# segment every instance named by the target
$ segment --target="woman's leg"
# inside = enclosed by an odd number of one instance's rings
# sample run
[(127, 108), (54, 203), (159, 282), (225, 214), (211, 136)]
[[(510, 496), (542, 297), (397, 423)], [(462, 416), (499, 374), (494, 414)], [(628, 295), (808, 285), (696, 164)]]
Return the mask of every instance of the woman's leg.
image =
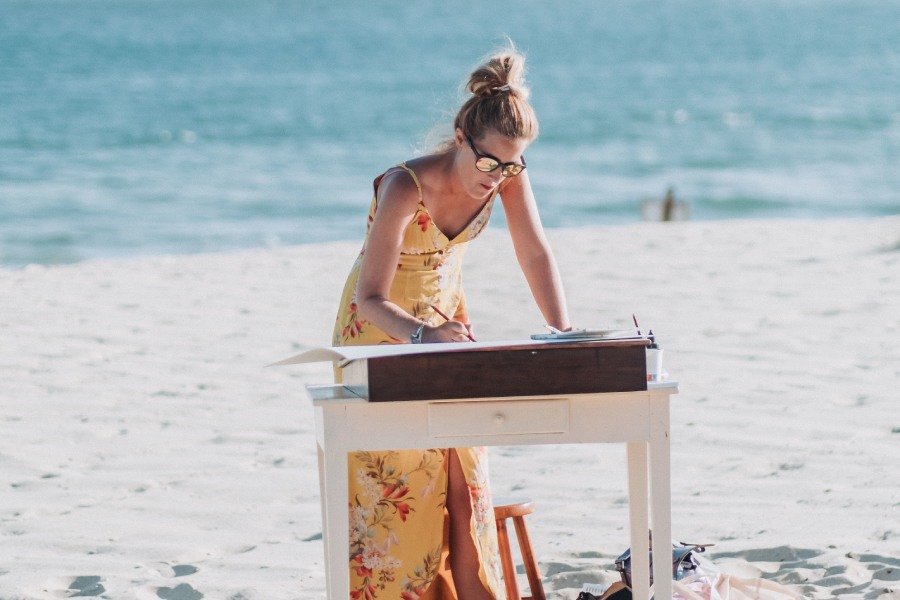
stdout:
[(494, 600), (494, 598), (483, 585), (479, 576), (479, 558), (471, 532), (472, 524), (472, 508), (468, 485), (455, 449), (449, 449), (447, 507), (450, 521), (449, 556), (452, 577), (460, 600)]

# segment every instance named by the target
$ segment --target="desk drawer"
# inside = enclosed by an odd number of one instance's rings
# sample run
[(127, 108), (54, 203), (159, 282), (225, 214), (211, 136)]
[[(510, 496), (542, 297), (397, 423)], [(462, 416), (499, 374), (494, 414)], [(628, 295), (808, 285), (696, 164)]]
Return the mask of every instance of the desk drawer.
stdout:
[[(362, 386), (370, 402), (418, 400), (443, 400), (522, 397), (563, 397), (573, 394), (642, 391), (647, 390), (646, 367), (646, 339), (629, 340), (607, 340), (595, 342), (536, 342), (530, 345), (478, 348), (444, 352), (443, 345), (424, 344), (413, 354), (376, 356), (351, 362), (344, 370), (344, 384)], [(365, 363), (355, 373), (349, 368), (355, 362)]]
[(530, 434), (531, 433), (563, 433), (569, 431), (569, 404), (567, 399), (537, 399), (535, 400), (451, 402), (437, 402), (428, 405), (428, 415), (429, 433), (432, 437)]

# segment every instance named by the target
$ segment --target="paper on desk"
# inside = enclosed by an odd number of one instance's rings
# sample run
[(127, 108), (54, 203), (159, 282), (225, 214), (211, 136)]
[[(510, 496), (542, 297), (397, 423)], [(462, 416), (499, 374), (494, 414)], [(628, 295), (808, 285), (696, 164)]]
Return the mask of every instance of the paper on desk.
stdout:
[(481, 349), (526, 345), (533, 345), (537, 342), (531, 340), (521, 340), (517, 341), (469, 342), (455, 342), (435, 344), (392, 344), (326, 347), (311, 349), (296, 355), (274, 363), (269, 366), (279, 366), (327, 361), (338, 362), (340, 366), (355, 360), (393, 356), (436, 353), (436, 352), (471, 351)]
[(337, 351), (341, 348), (324, 347), (312, 349), (282, 360), (267, 366), (281, 366), (293, 364), (298, 364), (319, 362), (338, 361), (346, 359), (342, 354)]
[(355, 360), (406, 355), (454, 352), (498, 348), (514, 348), (520, 346), (530, 346), (551, 344), (555, 341), (571, 341), (604, 339), (596, 337), (588, 337), (577, 338), (573, 336), (566, 338), (552, 337), (545, 339), (533, 339), (509, 341), (459, 342), (432, 344), (387, 344), (314, 348), (277, 362), (268, 366), (279, 366), (318, 362), (337, 362), (339, 367)]

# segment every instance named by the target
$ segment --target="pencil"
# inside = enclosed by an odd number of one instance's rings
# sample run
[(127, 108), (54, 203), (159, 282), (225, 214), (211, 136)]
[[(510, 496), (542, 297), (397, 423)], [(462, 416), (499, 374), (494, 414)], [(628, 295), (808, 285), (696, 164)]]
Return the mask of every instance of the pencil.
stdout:
[[(430, 305), (433, 310), (440, 316), (448, 322), (452, 320), (439, 309), (435, 305)], [(470, 333), (467, 333), (467, 337), (473, 342), (477, 341), (473, 337)]]

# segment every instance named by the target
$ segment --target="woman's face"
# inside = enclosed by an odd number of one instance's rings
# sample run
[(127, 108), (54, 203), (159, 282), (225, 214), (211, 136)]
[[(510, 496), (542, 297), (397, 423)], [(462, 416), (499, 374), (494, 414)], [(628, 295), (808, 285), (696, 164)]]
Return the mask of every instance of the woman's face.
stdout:
[[(530, 141), (520, 138), (509, 138), (490, 129), (479, 138), (468, 139), (459, 128), (456, 133), (457, 163), (460, 177), (467, 192), (474, 198), (486, 198), (491, 195), (504, 178), (503, 171), (511, 172), (517, 170), (514, 165), (524, 165), (523, 154)], [(501, 165), (489, 173), (481, 170), (475, 164), (481, 159), (481, 164), (489, 164), (492, 159)]]

